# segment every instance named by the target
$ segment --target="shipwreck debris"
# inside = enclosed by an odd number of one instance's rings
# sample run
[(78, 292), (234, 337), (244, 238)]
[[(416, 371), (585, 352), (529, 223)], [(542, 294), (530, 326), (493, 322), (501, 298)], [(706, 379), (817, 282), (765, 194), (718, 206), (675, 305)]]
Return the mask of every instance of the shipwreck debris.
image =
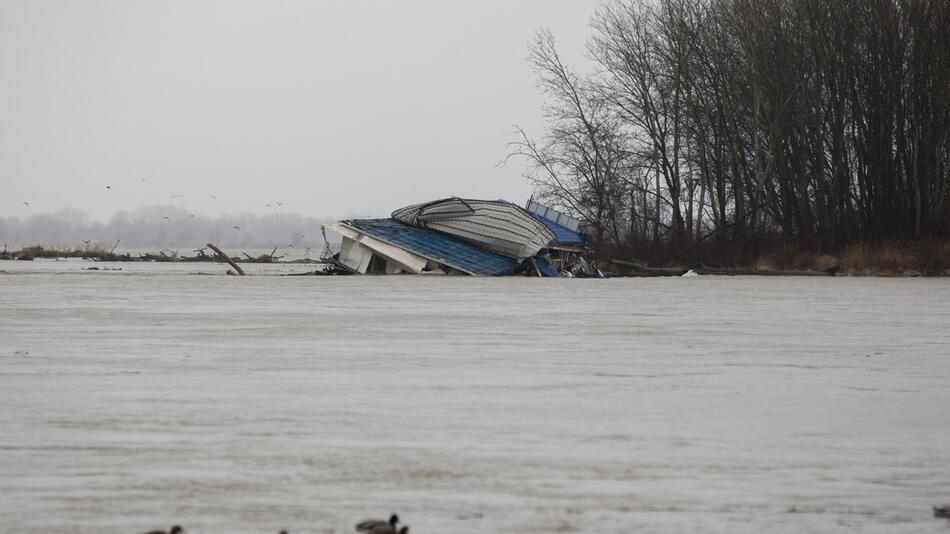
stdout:
[(333, 274), (446, 274), (450, 275), (564, 277), (584, 276), (603, 277), (591, 258), (586, 238), (580, 230), (582, 222), (530, 201), (526, 208), (504, 201), (478, 200), (453, 197), (396, 209), (390, 219), (361, 219), (343, 220), (323, 227), (343, 236), (339, 253), (326, 255), (323, 259)]
[(520, 260), (531, 257), (554, 239), (555, 235), (546, 225), (534, 217), (526, 210), (510, 202), (466, 199), (452, 197), (397, 209), (391, 214), (392, 218), (411, 226), (434, 230), (493, 252)]

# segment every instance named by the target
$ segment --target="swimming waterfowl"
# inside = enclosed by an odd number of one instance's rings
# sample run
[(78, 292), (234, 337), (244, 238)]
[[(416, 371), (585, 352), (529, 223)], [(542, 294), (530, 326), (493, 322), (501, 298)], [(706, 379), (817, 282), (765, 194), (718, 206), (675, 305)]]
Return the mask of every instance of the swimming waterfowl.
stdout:
[(366, 520), (361, 522), (356, 525), (356, 530), (360, 532), (364, 532), (368, 534), (408, 534), (409, 530), (408, 525), (397, 529), (397, 525), (399, 521), (397, 514), (392, 514), (388, 521), (376, 520)]
[[(377, 520), (372, 520), (372, 526), (365, 528), (357, 528), (358, 531), (367, 533), (368, 534), (408, 534), (409, 528), (406, 524), (397, 530), (395, 529), (395, 525), (391, 525), (385, 522)], [(357, 527), (364, 526), (371, 521), (368, 521), (358, 524)]]

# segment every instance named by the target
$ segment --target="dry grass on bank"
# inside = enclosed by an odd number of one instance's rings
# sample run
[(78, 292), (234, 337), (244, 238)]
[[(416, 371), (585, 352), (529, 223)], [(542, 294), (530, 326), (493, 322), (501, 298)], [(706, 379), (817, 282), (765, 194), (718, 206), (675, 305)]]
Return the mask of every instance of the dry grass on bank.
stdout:
[(950, 237), (932, 237), (918, 240), (899, 240), (854, 243), (832, 248), (817, 241), (804, 242), (791, 239), (773, 238), (719, 241), (711, 241), (687, 248), (677, 253), (645, 243), (630, 243), (625, 247), (610, 251), (600, 257), (608, 264), (610, 258), (628, 260), (653, 267), (678, 268), (705, 267), (737, 271), (754, 270), (770, 272), (793, 271), (834, 271), (840, 276), (950, 276)]
[(761, 254), (755, 264), (757, 269), (774, 271), (791, 270), (823, 270), (839, 264), (838, 274), (856, 276), (868, 275), (877, 276), (929, 276), (950, 275), (950, 241), (942, 239), (927, 239), (913, 242), (888, 241), (876, 243), (858, 243), (846, 246), (836, 253), (820, 253), (790, 247), (786, 247)]
[(41, 246), (37, 245), (26, 247), (16, 251), (4, 251), (0, 254), (0, 258), (5, 259), (30, 260), (37, 258), (98, 258), (110, 255), (110, 250), (105, 245), (99, 244), (92, 244), (87, 246), (61, 249)]
[(918, 273), (922, 275), (947, 275), (950, 270), (950, 240), (929, 239), (910, 243), (892, 242), (884, 242), (872, 244), (864, 243), (856, 244), (846, 247), (841, 253), (841, 269), (843, 273), (860, 275), (867, 274), (882, 276), (897, 276)]

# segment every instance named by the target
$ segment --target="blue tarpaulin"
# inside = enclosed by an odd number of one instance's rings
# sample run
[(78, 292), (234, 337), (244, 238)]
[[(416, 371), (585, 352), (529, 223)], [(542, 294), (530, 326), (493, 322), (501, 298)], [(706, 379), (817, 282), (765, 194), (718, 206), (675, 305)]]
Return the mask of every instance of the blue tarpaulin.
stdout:
[(435, 231), (408, 225), (393, 219), (358, 219), (341, 221), (346, 225), (375, 238), (413, 253), (470, 274), (481, 275), (508, 275), (513, 273), (518, 264), (516, 260), (495, 253)]
[(535, 213), (529, 212), (534, 217), (543, 223), (555, 234), (555, 238), (548, 244), (553, 245), (575, 245), (582, 246), (586, 245), (586, 240), (582, 234), (559, 224), (549, 219)]

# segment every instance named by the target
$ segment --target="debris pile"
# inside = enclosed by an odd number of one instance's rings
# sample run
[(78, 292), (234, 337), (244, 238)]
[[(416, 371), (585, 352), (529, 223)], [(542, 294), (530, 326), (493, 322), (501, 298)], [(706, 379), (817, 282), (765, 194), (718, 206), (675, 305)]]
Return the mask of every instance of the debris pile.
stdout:
[(593, 261), (580, 221), (530, 200), (525, 208), (503, 200), (478, 200), (453, 197), (396, 209), (388, 219), (357, 219), (345, 220), (323, 227), (342, 236), (340, 252), (327, 255), (324, 260), (333, 274), (434, 274), (457, 275), (565, 277), (603, 277)]

